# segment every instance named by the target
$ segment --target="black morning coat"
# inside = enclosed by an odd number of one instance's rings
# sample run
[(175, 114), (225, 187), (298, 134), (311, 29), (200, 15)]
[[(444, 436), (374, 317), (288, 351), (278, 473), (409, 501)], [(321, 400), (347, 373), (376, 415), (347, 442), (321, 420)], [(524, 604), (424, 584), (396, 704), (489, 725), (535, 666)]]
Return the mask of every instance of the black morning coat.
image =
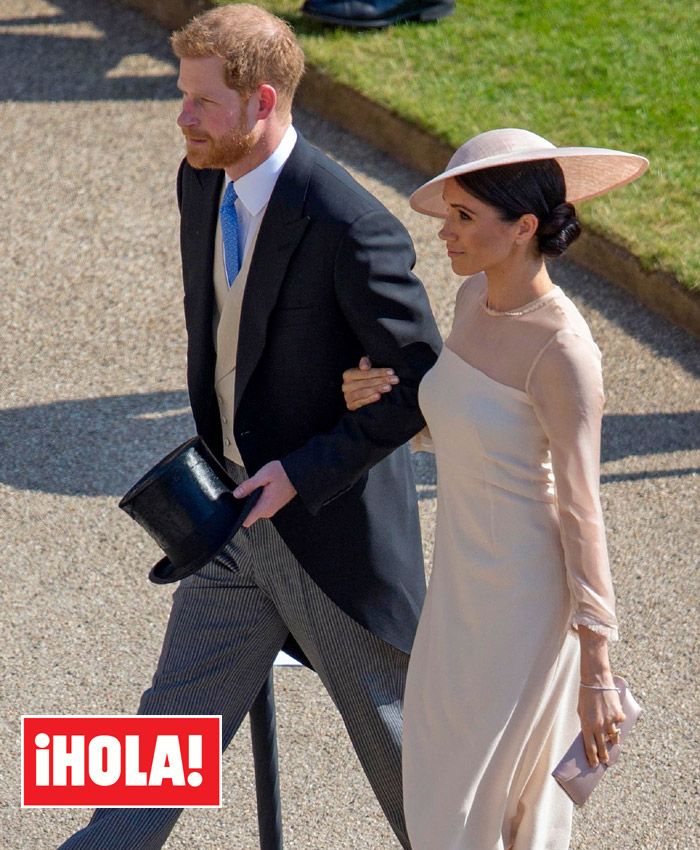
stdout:
[[(411, 272), (415, 259), (411, 238), (399, 221), (339, 166), (300, 136), (278, 179), (262, 222), (244, 292), (236, 365), (234, 435), (249, 475), (271, 460), (279, 459), (299, 494), (273, 518), (275, 527), (307, 573), (341, 609), (372, 633), (409, 653), (426, 589), (414, 478), (406, 441), (425, 425), (416, 400), (419, 381), (435, 361), (442, 344), (423, 286)], [(217, 456), (223, 460), (220, 415), (214, 390), (215, 354), (212, 329), (214, 244), (223, 170), (194, 170), (184, 161), (178, 175), (185, 316), (188, 338), (188, 388), (197, 431)], [(401, 383), (376, 404), (348, 413), (341, 390), (342, 371), (356, 364), (364, 353), (376, 364), (394, 368)]]

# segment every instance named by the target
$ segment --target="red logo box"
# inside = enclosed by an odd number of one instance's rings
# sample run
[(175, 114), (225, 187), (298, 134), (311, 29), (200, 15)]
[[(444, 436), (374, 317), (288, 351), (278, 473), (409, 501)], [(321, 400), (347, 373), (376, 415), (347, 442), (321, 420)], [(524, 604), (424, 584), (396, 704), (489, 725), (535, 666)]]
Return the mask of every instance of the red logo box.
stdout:
[(22, 716), (22, 807), (221, 807), (221, 716), (169, 715), (125, 716), (33, 716)]

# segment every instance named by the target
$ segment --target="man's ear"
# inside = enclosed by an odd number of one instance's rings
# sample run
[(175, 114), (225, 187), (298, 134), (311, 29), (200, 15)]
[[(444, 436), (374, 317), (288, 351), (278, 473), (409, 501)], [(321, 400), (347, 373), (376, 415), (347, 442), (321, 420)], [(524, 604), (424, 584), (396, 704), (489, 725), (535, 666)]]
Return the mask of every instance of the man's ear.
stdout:
[(277, 103), (277, 93), (274, 87), (268, 84), (262, 84), (255, 93), (252, 99), (255, 106), (255, 115), (254, 117), (256, 121), (268, 118), (275, 108)]

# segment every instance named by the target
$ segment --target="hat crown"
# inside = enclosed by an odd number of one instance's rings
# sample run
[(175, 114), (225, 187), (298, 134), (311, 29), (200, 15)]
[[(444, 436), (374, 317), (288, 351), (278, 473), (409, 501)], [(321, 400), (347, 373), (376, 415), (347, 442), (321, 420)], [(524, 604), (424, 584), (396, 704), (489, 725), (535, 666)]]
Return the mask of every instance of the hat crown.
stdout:
[(421, 213), (441, 218), (448, 214), (448, 208), (443, 198), (444, 181), (466, 174), (503, 165), (548, 160), (556, 160), (563, 172), (566, 188), (566, 201), (573, 203), (590, 199), (630, 182), (643, 174), (648, 166), (646, 158), (635, 154), (603, 148), (581, 147), (558, 147), (542, 137), (529, 131), (515, 128), (501, 128), (484, 132), (465, 142), (452, 156), (445, 171), (428, 181), (412, 193), (410, 200), (411, 207)]
[(186, 577), (209, 562), (233, 536), (255, 501), (255, 492), (244, 501), (234, 498), (232, 491), (236, 485), (201, 438), (197, 436), (187, 441), (168, 454), (137, 482), (121, 500), (118, 505), (137, 522), (162, 549), (166, 557), (153, 567), (149, 577), (156, 583), (169, 583)]
[(517, 152), (525, 152), (547, 148), (556, 149), (552, 143), (532, 132), (514, 128), (504, 128), (484, 132), (472, 138), (466, 142), (454, 153), (447, 166), (447, 170), (480, 161)]

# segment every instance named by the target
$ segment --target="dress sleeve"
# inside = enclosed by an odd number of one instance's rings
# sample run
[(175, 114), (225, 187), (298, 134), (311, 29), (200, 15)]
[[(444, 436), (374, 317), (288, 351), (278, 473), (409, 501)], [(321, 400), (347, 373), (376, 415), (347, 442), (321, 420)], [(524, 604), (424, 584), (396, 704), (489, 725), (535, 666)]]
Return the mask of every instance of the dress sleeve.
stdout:
[(600, 353), (592, 340), (570, 331), (559, 331), (539, 354), (530, 370), (526, 389), (549, 442), (567, 576), (573, 603), (572, 626), (584, 625), (612, 640), (617, 640), (617, 619), (599, 494), (601, 425), (604, 399)]

